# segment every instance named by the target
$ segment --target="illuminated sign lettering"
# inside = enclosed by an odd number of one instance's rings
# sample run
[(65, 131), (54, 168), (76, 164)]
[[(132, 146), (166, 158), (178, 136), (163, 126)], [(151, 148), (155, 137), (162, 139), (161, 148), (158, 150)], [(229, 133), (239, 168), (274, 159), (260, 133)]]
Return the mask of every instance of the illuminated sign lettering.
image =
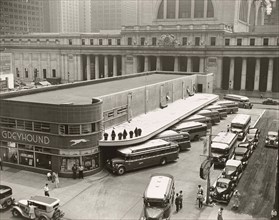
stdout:
[(15, 141), (23, 141), (33, 143), (41, 144), (45, 144), (46, 145), (50, 143), (50, 141), (49, 137), (41, 135), (33, 134), (28, 134), (16, 132), (6, 131), (2, 131), (1, 135), (2, 135), (3, 138), (8, 139)]

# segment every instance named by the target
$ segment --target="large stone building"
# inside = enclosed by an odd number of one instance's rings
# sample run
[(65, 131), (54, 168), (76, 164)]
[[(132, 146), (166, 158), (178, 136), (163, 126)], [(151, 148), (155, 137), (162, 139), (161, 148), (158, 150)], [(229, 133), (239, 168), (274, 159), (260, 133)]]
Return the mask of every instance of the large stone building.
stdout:
[(90, 80), (153, 70), (195, 72), (214, 72), (214, 88), (268, 92), (279, 92), (279, 86), (277, 82), (279, 78), (278, 71), (279, 60), (278, 49), (279, 42), (278, 37), (278, 27), (266, 28), (264, 24), (265, 9), (264, 4), (260, 1), (249, 0), (233, 1), (201, 0), (197, 1), (191, 0), (160, 0), (151, 2), (153, 15), (149, 25), (123, 26), (121, 30), (113, 33), (81, 34), (38, 34), (1, 36), (0, 46), (13, 54), (13, 68), (15, 76), (25, 81), (33, 81), (34, 77), (43, 78), (60, 77), (63, 82)]

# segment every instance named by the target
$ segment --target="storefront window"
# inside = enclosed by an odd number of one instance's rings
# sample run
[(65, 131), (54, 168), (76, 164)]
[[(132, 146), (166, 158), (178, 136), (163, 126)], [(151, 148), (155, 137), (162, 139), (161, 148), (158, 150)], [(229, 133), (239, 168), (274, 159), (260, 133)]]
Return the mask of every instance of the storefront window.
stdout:
[(61, 168), (61, 172), (72, 172), (72, 168), (75, 163), (78, 166), (80, 163), (80, 158), (78, 157), (74, 157), (72, 158), (62, 158)]
[(20, 164), (30, 166), (34, 166), (34, 153), (32, 152), (19, 150), (19, 162)]
[(36, 159), (36, 167), (41, 168), (47, 169), (51, 169), (51, 155), (48, 155), (39, 153), (35, 153)]
[(1, 142), (0, 155), (3, 159), (3, 161), (9, 162), (12, 163), (18, 163), (17, 150), (16, 146), (14, 142)]
[(84, 168), (86, 169), (84, 170), (90, 170), (95, 169), (99, 167), (99, 154), (95, 154), (93, 155), (83, 156), (82, 159)]

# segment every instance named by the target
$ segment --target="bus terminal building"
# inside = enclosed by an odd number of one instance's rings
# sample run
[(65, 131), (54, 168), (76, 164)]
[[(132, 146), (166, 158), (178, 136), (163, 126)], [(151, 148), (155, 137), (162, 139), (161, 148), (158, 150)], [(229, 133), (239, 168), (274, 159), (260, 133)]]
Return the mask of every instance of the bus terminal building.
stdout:
[[(101, 170), (103, 162), (102, 148), (99, 143), (103, 141), (103, 135), (106, 130), (126, 122), (132, 123), (133, 119), (141, 115), (149, 115), (152, 111), (160, 109), (168, 112), (168, 106), (181, 100), (187, 100), (195, 91), (198, 86), (205, 93), (212, 93), (213, 83), (213, 74), (197, 74), (158, 72), (148, 72), (150, 73), (135, 74), (105, 79), (93, 80), (84, 82), (59, 85), (1, 94), (0, 105), (0, 153), (5, 165), (36, 172), (45, 173), (50, 170), (58, 172), (60, 176), (71, 177), (73, 164), (82, 164), (85, 168), (85, 175), (91, 175)], [(138, 142), (144, 142), (146, 138), (143, 131), (142, 140), (138, 139)], [(152, 134), (156, 135), (161, 128), (157, 128)], [(210, 98), (205, 104), (217, 100)]]

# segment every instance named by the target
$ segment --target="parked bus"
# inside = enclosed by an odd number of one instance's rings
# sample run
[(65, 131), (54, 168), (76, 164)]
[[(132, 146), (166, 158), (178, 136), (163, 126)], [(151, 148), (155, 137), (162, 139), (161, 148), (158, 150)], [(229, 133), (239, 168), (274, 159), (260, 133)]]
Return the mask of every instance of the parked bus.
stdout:
[(174, 184), (174, 178), (172, 175), (166, 174), (152, 174), (149, 183), (147, 186), (143, 196), (144, 207), (143, 216), (141, 219), (147, 219), (145, 220), (152, 219), (170, 219), (171, 212), (171, 208), (174, 200), (175, 189)]
[(205, 116), (210, 118), (211, 119), (211, 123), (212, 125), (220, 122), (220, 115), (218, 111), (214, 110), (207, 110), (203, 109), (205, 110), (201, 110), (198, 112), (196, 114)]
[(210, 105), (203, 109), (213, 111), (218, 111), (221, 119), (225, 118), (226, 116), (227, 118), (227, 108), (219, 105), (214, 104), (216, 105)]
[(238, 134), (238, 138), (239, 140), (243, 140), (247, 133), (249, 129), (251, 120), (251, 116), (250, 115), (242, 114), (237, 114), (235, 118), (231, 121), (231, 131)]
[(208, 117), (196, 114), (194, 115), (193, 115), (182, 120), (182, 122), (191, 122), (189, 121), (199, 122), (207, 124), (207, 125), (209, 129), (209, 124), (211, 123), (211, 119)]
[(194, 121), (190, 122), (183, 122), (173, 126), (171, 129), (175, 131), (182, 132), (188, 132), (190, 136), (190, 140), (199, 140), (200, 137), (205, 136), (206, 136), (207, 129), (207, 125), (203, 123), (197, 122), (193, 122)]
[(238, 103), (238, 107), (243, 108), (247, 108), (252, 109), (253, 105), (250, 101), (248, 97), (244, 96), (237, 95), (231, 94), (225, 94), (223, 98), (227, 100), (229, 100), (234, 101)]
[(178, 144), (179, 148), (180, 151), (184, 151), (190, 148), (191, 148), (190, 137), (189, 133), (185, 132), (179, 132), (181, 133), (171, 130), (166, 130), (159, 134), (154, 137), (153, 139), (161, 139), (169, 142), (173, 142)]
[(237, 134), (229, 132), (220, 132), (219, 134), (212, 139), (211, 147), (212, 159), (214, 166), (224, 166), (227, 160), (233, 158), (235, 149), (237, 146)]
[(123, 174), (127, 171), (134, 170), (150, 166), (159, 165), (159, 164), (164, 165), (168, 162), (174, 161), (178, 159), (179, 148), (177, 143), (169, 142), (159, 139), (154, 140), (150, 140), (144, 143), (132, 146), (116, 149), (116, 157), (111, 159), (107, 159), (107, 168), (113, 172), (119, 175)]
[(215, 102), (216, 105), (220, 105), (221, 106), (226, 107), (227, 113), (230, 114), (238, 112), (238, 103), (234, 101), (228, 100), (222, 100)]

